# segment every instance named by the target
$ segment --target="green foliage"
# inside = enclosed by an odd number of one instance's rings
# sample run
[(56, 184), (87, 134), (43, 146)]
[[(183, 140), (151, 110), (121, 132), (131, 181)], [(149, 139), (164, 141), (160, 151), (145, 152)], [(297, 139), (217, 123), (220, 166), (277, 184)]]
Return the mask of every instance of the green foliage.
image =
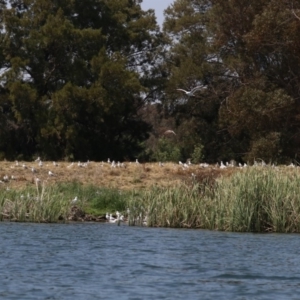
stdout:
[[(162, 136), (155, 119), (144, 115), (148, 103), (159, 102), (161, 112), (160, 129), (165, 129), (170, 119), (177, 136), (177, 142), (173, 155), (171, 150), (158, 150), (153, 157), (158, 160), (173, 159), (193, 157), (199, 162), (203, 154), (208, 162), (224, 159), (244, 160), (259, 155), (262, 159), (284, 161), (299, 155), (300, 126), (300, 115), (298, 104), (300, 85), (300, 46), (298, 41), (300, 33), (300, 2), (294, 1), (292, 6), (286, 1), (274, 0), (270, 1), (176, 0), (165, 12), (166, 17), (162, 33), (158, 28), (153, 10), (141, 11), (140, 1), (118, 0), (58, 1), (30, 0), (26, 1), (11, 1), (11, 7), (1, 3), (0, 34), (0, 150), (7, 159), (23, 158), (30, 159), (37, 153), (48, 159), (88, 159), (101, 160), (108, 157), (113, 157), (118, 160), (144, 156), (150, 157), (155, 148), (143, 149), (142, 144), (155, 145)], [(199, 91), (191, 98), (176, 89), (189, 90), (198, 85), (203, 85), (207, 88)], [(145, 143), (153, 127), (150, 143)], [(199, 144), (203, 145), (201, 152), (194, 147)]]
[(204, 156), (203, 153), (203, 147), (204, 149), (203, 145), (199, 144), (201, 145), (196, 145), (194, 148), (194, 150), (191, 156), (191, 159), (193, 163), (200, 163), (202, 160)]
[(191, 228), (198, 228), (227, 231), (252, 232), (300, 232), (299, 220), (300, 208), (299, 188), (300, 180), (298, 171), (294, 169), (275, 169), (268, 167), (252, 167), (229, 176), (219, 177), (214, 184), (201, 183), (193, 185), (183, 185), (175, 187), (159, 188), (155, 187), (149, 191), (145, 191), (137, 196), (129, 198), (128, 206), (130, 210), (131, 224), (136, 224), (141, 218), (146, 220), (148, 226)]
[[(182, 128), (185, 123), (189, 123), (189, 133), (180, 138), (182, 147), (186, 153), (191, 153), (189, 140), (183, 137), (190, 136), (197, 137), (203, 142), (205, 157), (211, 162), (221, 157), (229, 159), (244, 160), (259, 154), (264, 159), (274, 159), (292, 157), (299, 152), (299, 111), (297, 107), (300, 73), (299, 44), (296, 36), (300, 33), (300, 23), (297, 14), (300, 8), (299, 3), (295, 3), (292, 9), (287, 2), (276, 0), (270, 2), (262, 1), (251, 2), (247, 1), (196, 1), (178, 0), (166, 10), (165, 33), (169, 38), (170, 48), (169, 61), (170, 79), (166, 90), (167, 94), (164, 104), (167, 107), (173, 106), (169, 113), (175, 118), (178, 126), (176, 132)], [(188, 90), (199, 84), (207, 85), (206, 90), (188, 98), (177, 92), (176, 88), (184, 88)]]
[(140, 117), (137, 112), (143, 104), (141, 95), (149, 89), (144, 86), (155, 66), (151, 67), (152, 57), (157, 55), (156, 47), (161, 39), (152, 11), (144, 12), (137, 1), (101, 0), (91, 0), (83, 4), (78, 1), (56, 1), (32, 0), (30, 4), (14, 1), (10, 7), (5, 7), (1, 13), (1, 26), (6, 28), (0, 33), (1, 41), (0, 67), (4, 70), (1, 75), (0, 112), (4, 115), (1, 119), (3, 131), (0, 131), (0, 140), (5, 139), (5, 144), (0, 143), (0, 150), (4, 151), (9, 159), (21, 154), (25, 157), (33, 156), (37, 152), (45, 158), (60, 159), (64, 157), (73, 157), (73, 159), (101, 159), (111, 156), (120, 159), (133, 155), (140, 150), (139, 144), (148, 137), (149, 127)]
[(170, 161), (177, 162), (179, 161), (181, 156), (180, 149), (176, 144), (175, 142), (169, 139), (165, 138), (162, 138), (158, 140), (158, 144), (156, 149), (154, 150), (153, 157), (154, 160), (162, 162), (166, 162)]

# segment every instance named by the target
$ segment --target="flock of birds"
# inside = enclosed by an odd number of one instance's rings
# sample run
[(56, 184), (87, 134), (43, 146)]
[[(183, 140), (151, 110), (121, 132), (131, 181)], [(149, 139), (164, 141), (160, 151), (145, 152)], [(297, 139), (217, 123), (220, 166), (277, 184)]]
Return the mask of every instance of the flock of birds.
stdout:
[(143, 226), (147, 225), (148, 217), (147, 215), (143, 217), (141, 213), (137, 216), (135, 217), (131, 216), (130, 210), (131, 209), (127, 208), (127, 216), (125, 217), (118, 211), (117, 210), (114, 216), (113, 214), (107, 212), (106, 215), (106, 221), (109, 223), (114, 223), (118, 225), (118, 226), (122, 223), (133, 225), (136, 225)]
[[(30, 171), (32, 175), (32, 181), (37, 184), (39, 184), (43, 181), (47, 180), (51, 178), (59, 177), (59, 174), (55, 172), (54, 168), (60, 166), (56, 161), (44, 163), (39, 156), (32, 164), (28, 165), (24, 162), (20, 163), (16, 160), (15, 163), (11, 168), (21, 168)], [(246, 168), (251, 165), (244, 163), (239, 163), (232, 161), (224, 163), (222, 160), (220, 163), (212, 164), (205, 163), (193, 164), (189, 158), (186, 162), (179, 161), (177, 166), (183, 170), (195, 169), (196, 168), (203, 168), (224, 169), (236, 167), (241, 168)], [(142, 165), (137, 159), (133, 162), (123, 162), (111, 160), (108, 157), (107, 163), (103, 161), (97, 164), (102, 168), (108, 166), (113, 169), (114, 168), (126, 168), (130, 165)], [(92, 162), (88, 161), (83, 163), (79, 161), (76, 163), (72, 162), (65, 168), (70, 169), (75, 167), (82, 168), (88, 168), (91, 163)], [(0, 180), (0, 184), (7, 183), (14, 180), (18, 180), (17, 175), (9, 175), (5, 174)], [(265, 166), (278, 167), (274, 164), (268, 164), (261, 160), (259, 161), (254, 161), (253, 166)], [(162, 162), (158, 162), (158, 167), (164, 167), (166, 163)], [(297, 164), (292, 163), (287, 167), (297, 167)], [(42, 180), (37, 175), (43, 173)], [(176, 162), (172, 165), (176, 168)], [(50, 165), (54, 166), (50, 170)], [(172, 134), (176, 134), (172, 130)], [(44, 169), (48, 168), (48, 170)]]

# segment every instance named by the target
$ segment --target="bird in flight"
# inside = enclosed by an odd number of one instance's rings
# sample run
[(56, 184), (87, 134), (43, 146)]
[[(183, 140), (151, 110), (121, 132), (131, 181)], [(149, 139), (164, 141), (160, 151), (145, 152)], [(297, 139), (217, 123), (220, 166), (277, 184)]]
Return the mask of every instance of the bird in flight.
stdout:
[(181, 91), (185, 93), (186, 95), (190, 97), (194, 96), (195, 92), (196, 92), (200, 90), (206, 89), (208, 87), (204, 86), (198, 86), (194, 88), (190, 91), (187, 91), (183, 89), (177, 89), (177, 91)]
[(176, 135), (176, 133), (172, 130), (167, 130), (163, 133), (166, 134), (172, 134)]

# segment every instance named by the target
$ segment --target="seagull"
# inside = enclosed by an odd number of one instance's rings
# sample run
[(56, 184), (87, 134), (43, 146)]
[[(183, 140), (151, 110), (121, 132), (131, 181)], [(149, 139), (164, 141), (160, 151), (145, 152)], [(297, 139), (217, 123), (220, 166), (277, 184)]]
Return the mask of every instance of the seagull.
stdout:
[(172, 134), (176, 135), (176, 133), (172, 130), (167, 130), (163, 133), (166, 134)]
[(77, 202), (78, 201), (78, 197), (77, 196), (70, 202), (73, 204)]
[(208, 88), (205, 86), (198, 86), (194, 88), (190, 91), (187, 91), (183, 89), (177, 89), (177, 91), (181, 91), (185, 93), (186, 95), (190, 97), (193, 96), (194, 96), (194, 95), (196, 91), (202, 90)]
[(119, 220), (115, 218), (111, 215), (113, 214), (109, 214), (109, 221), (110, 223), (114, 223), (118, 221)]

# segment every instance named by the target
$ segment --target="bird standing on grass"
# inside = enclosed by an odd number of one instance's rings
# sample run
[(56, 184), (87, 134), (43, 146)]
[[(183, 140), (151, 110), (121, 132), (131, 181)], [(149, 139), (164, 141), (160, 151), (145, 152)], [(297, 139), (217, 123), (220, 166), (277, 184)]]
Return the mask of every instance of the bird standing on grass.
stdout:
[(55, 176), (55, 174), (51, 171), (49, 169), (48, 174), (50, 176)]
[(78, 201), (78, 197), (76, 195), (75, 198), (70, 202), (73, 204), (74, 204)]

